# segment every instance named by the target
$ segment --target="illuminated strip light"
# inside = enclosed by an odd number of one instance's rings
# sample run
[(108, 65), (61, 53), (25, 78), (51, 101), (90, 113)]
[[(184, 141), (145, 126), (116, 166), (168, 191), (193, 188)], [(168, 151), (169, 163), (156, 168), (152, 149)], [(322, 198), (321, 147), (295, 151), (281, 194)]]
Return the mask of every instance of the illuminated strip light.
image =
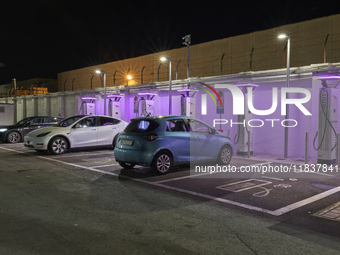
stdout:
[(94, 97), (82, 97), (82, 100), (95, 100), (98, 98)]
[(117, 94), (111, 94), (106, 96), (108, 97), (106, 98), (112, 98), (121, 97), (121, 98), (125, 96)]
[(313, 79), (321, 80), (334, 79), (340, 79), (340, 75), (320, 75), (318, 76), (313, 76)]

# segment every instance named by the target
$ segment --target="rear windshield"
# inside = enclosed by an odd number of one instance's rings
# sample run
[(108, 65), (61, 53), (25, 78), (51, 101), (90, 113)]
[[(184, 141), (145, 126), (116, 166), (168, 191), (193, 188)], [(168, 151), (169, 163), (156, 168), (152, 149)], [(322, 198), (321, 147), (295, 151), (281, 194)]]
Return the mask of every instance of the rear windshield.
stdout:
[(132, 120), (125, 129), (124, 131), (127, 133), (135, 133), (148, 132), (153, 130), (157, 128), (159, 125), (160, 124), (155, 121), (151, 120)]

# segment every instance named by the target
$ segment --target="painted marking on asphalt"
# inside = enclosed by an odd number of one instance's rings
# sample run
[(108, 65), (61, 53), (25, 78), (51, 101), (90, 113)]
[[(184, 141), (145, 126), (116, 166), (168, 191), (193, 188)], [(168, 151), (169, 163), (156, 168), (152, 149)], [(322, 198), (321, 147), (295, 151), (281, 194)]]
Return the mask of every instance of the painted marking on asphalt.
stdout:
[(115, 164), (103, 165), (90, 167), (93, 168), (100, 168), (105, 167), (116, 166), (120, 164), (116, 163)]
[[(102, 153), (74, 153), (59, 155), (50, 155), (53, 157), (64, 158), (71, 157), (75, 157), (90, 156), (94, 156), (101, 155), (104, 153), (100, 152)], [(112, 155), (113, 157), (113, 152)]]
[[(179, 188), (173, 187), (159, 183), (155, 183), (139, 179), (132, 178), (114, 173), (100, 170), (71, 163), (65, 162), (55, 159), (42, 156), (36, 156), (39, 158), (56, 162), (79, 168), (85, 169), (91, 171), (114, 176), (120, 176), (134, 181), (151, 185), (158, 187), (176, 191), (215, 201), (240, 207), (252, 210), (269, 214), (275, 216), (279, 216), (301, 207), (319, 200), (331, 195), (340, 191), (340, 186), (334, 188), (297, 202), (292, 204), (273, 211), (262, 208), (241, 203), (213, 196)], [(18, 151), (11, 149), (0, 147), (2, 149), (19, 153), (26, 154), (30, 153)]]
[(319, 200), (331, 195), (340, 191), (340, 186), (339, 186), (332, 189), (318, 194), (303, 200), (297, 202), (292, 204), (273, 211), (274, 215), (276, 215), (278, 216), (286, 213), (301, 207)]
[[(93, 167), (88, 167), (75, 164), (66, 162), (56, 159), (48, 157), (42, 156), (37, 156), (35, 157), (40, 158), (42, 159), (56, 162), (71, 166), (84, 169), (91, 171), (97, 172), (99, 173), (106, 174), (114, 176), (118, 176), (119, 174), (114, 173), (100, 170), (92, 168)], [(29, 154), (30, 153), (19, 151), (17, 151), (12, 149), (4, 148), (0, 147), (0, 149), (2, 149), (19, 153), (25, 154)]]
[(266, 176), (262, 176), (262, 178), (271, 179), (279, 181), (284, 181), (284, 179), (271, 177)]
[(272, 182), (255, 179), (246, 179), (248, 180), (244, 180), (236, 182), (225, 184), (217, 187), (215, 188), (234, 192), (240, 192), (251, 189), (256, 188), (267, 185), (271, 184)]

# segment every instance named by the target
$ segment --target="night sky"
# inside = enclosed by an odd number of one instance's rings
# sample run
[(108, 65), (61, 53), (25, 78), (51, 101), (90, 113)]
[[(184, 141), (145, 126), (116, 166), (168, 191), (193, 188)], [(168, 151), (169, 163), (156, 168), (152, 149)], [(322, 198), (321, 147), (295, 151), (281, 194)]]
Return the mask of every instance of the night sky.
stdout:
[(293, 1), (251, 1), (176, 1), (136, 1), (132, 0), (114, 1), (74, 1), (33, 0), (29, 1), (10, 1), (1, 7), (0, 48), (0, 85), (10, 83), (14, 77), (19, 81), (35, 78), (57, 78), (57, 73), (61, 72), (167, 50), (182, 47), (182, 37), (188, 34), (192, 35), (192, 45), (228, 37), (330, 15), (340, 13), (340, 2), (331, 6), (323, 1), (314, 2), (304, 1), (308, 5)]

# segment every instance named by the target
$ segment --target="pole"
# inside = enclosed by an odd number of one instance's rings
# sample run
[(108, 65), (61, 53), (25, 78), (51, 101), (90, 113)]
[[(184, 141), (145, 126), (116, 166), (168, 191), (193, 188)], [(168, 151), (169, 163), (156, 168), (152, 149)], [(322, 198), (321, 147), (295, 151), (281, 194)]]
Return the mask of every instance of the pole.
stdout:
[(103, 76), (104, 74), (104, 115), (106, 115), (106, 72), (104, 72)]
[(171, 93), (172, 87), (172, 80), (171, 71), (172, 61), (173, 60), (169, 59), (169, 115), (173, 114), (172, 113), (172, 100), (171, 96), (172, 97)]
[[(286, 86), (288, 89), (289, 85), (290, 65), (290, 35), (287, 35), (287, 67), (286, 82)], [(288, 156), (288, 128), (286, 125), (285, 129), (284, 140), (284, 158), (287, 158)], [(288, 103), (286, 106), (286, 114), (285, 118), (288, 119), (289, 117), (289, 112)], [(288, 95), (287, 96), (288, 98)]]
[(251, 131), (247, 130), (248, 142), (247, 141), (248, 145), (247, 154), (247, 158), (250, 158), (250, 132)]
[(308, 134), (309, 136), (308, 132), (306, 132), (305, 137), (305, 164), (308, 164)]
[(338, 154), (340, 154), (339, 147), (339, 138), (340, 134), (337, 134), (336, 137), (337, 144), (336, 151), (336, 166), (340, 167), (339, 166), (339, 159), (340, 155)]

